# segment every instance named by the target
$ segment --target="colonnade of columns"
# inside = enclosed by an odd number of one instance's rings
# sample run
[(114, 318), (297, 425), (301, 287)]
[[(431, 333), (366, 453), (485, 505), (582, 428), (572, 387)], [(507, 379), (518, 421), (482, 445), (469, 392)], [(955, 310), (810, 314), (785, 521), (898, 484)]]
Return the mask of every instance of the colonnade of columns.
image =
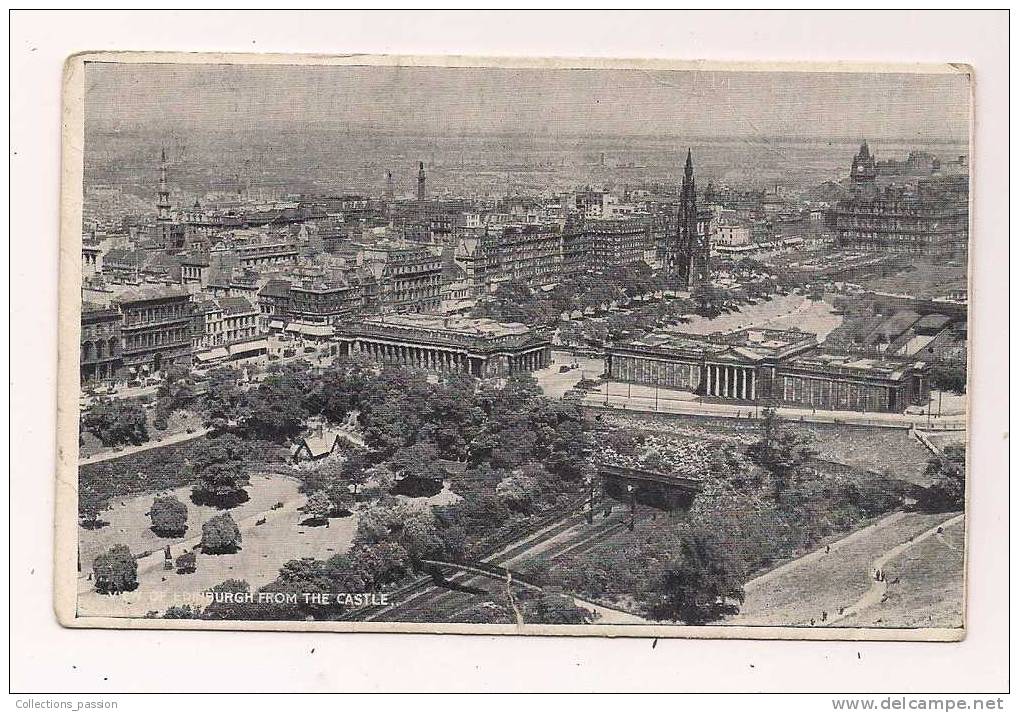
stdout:
[(757, 399), (756, 386), (756, 375), (753, 369), (737, 366), (707, 364), (706, 367), (705, 395), (736, 399), (753, 400)]
[(523, 371), (530, 372), (546, 367), (550, 361), (550, 356), (546, 353), (546, 349), (538, 349), (536, 350), (519, 355), (509, 356), (509, 363), (510, 373), (517, 373)]
[[(357, 340), (350, 343), (350, 353), (364, 355), (376, 361), (390, 363), (442, 373), (447, 372), (469, 373), (475, 376), (487, 376), (485, 369), (486, 358), (479, 356), (471, 356), (465, 353), (429, 347), (404, 344)], [(551, 356), (549, 348), (538, 348), (531, 351), (509, 356), (507, 365), (509, 373), (530, 372), (543, 368), (551, 362)]]
[(480, 366), (474, 366), (479, 359), (471, 357), (465, 353), (410, 345), (376, 342), (358, 341), (353, 343), (351, 348), (353, 353), (364, 354), (377, 361), (396, 364), (438, 372), (459, 372), (480, 374)]

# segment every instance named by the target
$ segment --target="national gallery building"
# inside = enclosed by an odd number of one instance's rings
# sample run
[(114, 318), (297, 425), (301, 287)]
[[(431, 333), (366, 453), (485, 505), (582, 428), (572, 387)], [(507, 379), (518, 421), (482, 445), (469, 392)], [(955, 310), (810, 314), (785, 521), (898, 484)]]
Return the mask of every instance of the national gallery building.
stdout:
[(771, 404), (822, 409), (882, 412), (903, 412), (908, 406), (926, 402), (929, 396), (928, 366), (924, 362), (899, 359), (830, 354), (820, 351), (814, 334), (792, 330), (747, 329), (727, 334), (695, 335), (672, 332), (659, 332), (631, 342), (615, 344), (607, 352), (607, 370), (612, 380), (686, 390), (720, 401), (754, 404)]

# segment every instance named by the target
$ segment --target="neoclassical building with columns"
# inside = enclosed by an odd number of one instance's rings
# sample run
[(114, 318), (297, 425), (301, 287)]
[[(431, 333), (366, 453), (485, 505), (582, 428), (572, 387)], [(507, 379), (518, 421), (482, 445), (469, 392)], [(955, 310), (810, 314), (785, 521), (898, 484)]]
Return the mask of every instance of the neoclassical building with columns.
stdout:
[(520, 323), (503, 323), (492, 320), (417, 314), (396, 314), (369, 317), (340, 326), (336, 338), (342, 354), (367, 356), (381, 363), (407, 366), (439, 373), (463, 373), (482, 378), (505, 376), (544, 368), (551, 363), (551, 343), (547, 336)]
[(925, 403), (929, 396), (929, 367), (923, 362), (892, 358), (831, 354), (820, 351), (814, 334), (793, 330), (751, 329), (724, 334), (698, 335), (669, 332), (655, 333), (633, 341), (612, 346), (607, 353), (607, 372), (613, 380), (691, 391), (709, 399), (752, 404), (771, 404), (825, 409), (883, 412), (901, 412), (913, 404)]

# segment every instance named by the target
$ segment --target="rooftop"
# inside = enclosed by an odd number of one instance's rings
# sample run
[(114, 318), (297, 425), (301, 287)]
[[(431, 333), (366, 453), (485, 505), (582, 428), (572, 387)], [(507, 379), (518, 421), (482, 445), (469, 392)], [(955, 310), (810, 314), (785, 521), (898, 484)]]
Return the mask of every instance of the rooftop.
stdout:
[(530, 330), (526, 325), (519, 323), (505, 323), (486, 318), (447, 317), (425, 314), (399, 314), (364, 318), (365, 324), (444, 332), (469, 336), (479, 336), (496, 337), (528, 334)]

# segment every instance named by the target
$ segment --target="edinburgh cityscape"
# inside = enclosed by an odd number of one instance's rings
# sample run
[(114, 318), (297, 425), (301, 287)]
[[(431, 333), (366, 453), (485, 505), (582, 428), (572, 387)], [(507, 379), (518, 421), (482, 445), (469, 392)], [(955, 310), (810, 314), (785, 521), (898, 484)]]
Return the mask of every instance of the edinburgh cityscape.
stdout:
[(354, 622), (383, 630), (395, 624), (701, 626), (962, 630), (964, 619), (970, 161), (970, 75), (960, 73), (468, 68), (412, 66), (90, 63), (86, 65), (81, 267), (77, 616), (190, 620)]

